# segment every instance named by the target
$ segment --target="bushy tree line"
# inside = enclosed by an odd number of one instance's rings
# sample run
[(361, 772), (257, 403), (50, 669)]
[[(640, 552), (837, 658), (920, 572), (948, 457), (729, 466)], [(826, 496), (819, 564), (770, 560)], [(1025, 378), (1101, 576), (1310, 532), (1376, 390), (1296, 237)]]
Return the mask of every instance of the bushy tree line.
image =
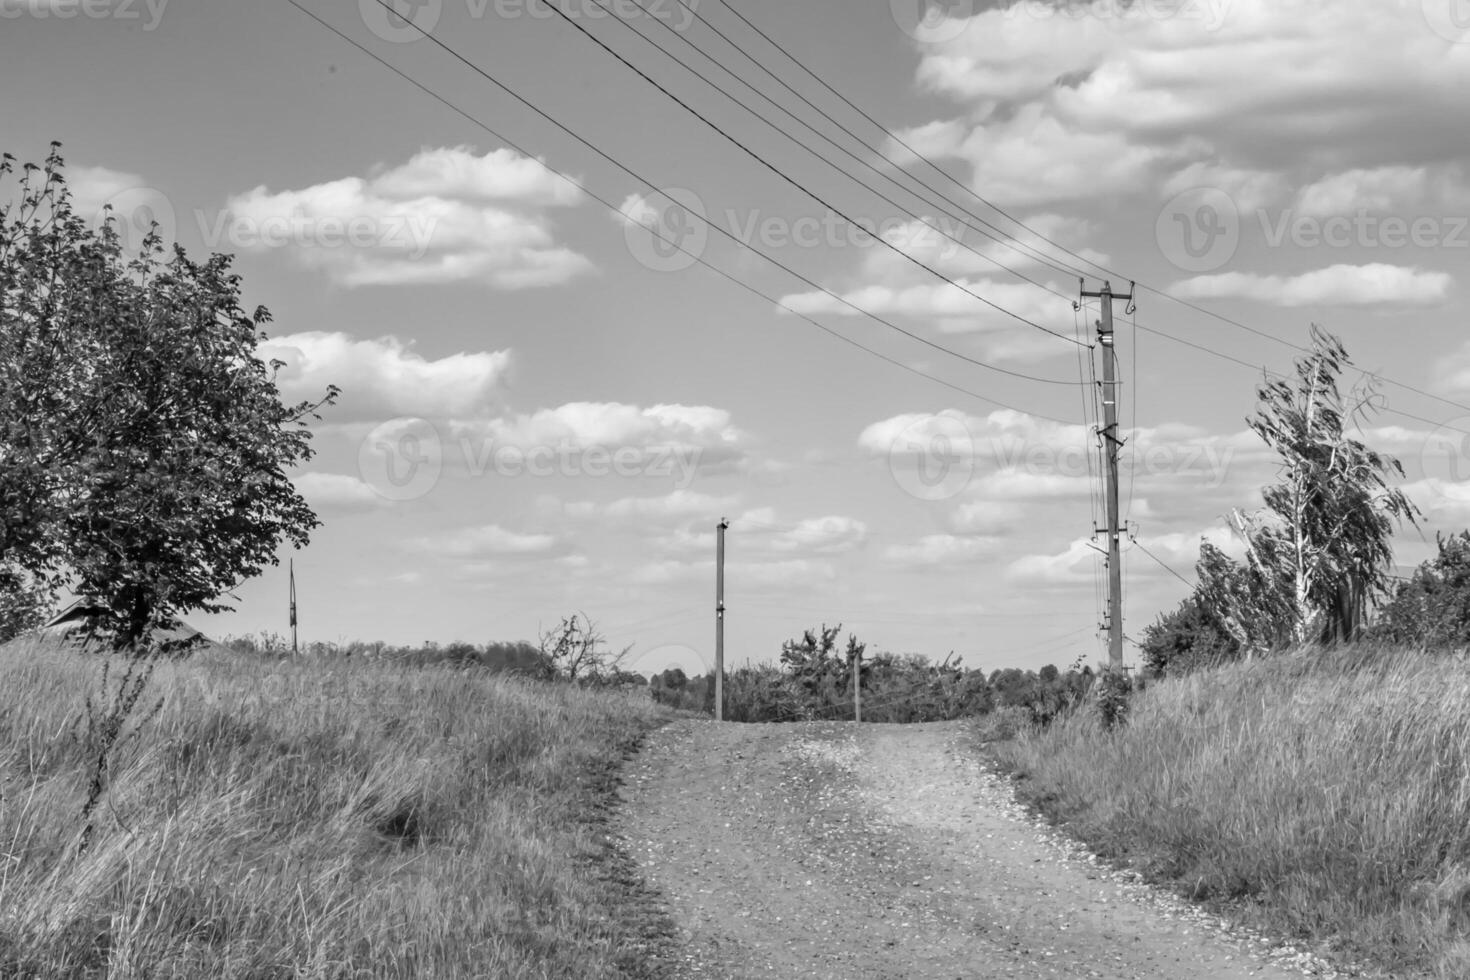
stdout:
[[(1037, 672), (1011, 668), (991, 672), (967, 668), (953, 654), (938, 665), (924, 656), (883, 651), (866, 657), (866, 645), (850, 632), (842, 642), (842, 627), (822, 625), (784, 643), (777, 663), (746, 665), (728, 672), (725, 681), (725, 719), (740, 722), (778, 722), (851, 719), (854, 711), (852, 658), (861, 656), (859, 673), (864, 721), (902, 723), (945, 720), (987, 714), (1000, 708), (1022, 711), (1029, 723), (1044, 724), (1082, 700), (1094, 680), (1090, 668), (1062, 670), (1050, 665)], [(654, 699), (678, 709), (714, 712), (714, 673), (691, 677), (673, 667), (651, 678), (650, 689)]]

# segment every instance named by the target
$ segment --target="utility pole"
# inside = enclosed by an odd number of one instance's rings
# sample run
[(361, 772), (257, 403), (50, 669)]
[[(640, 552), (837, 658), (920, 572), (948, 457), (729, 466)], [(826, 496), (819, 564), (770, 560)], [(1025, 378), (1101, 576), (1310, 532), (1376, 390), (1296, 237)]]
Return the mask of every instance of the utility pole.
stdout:
[(860, 682), (861, 672), (860, 668), (862, 653), (861, 648), (856, 648), (852, 657), (852, 678), (854, 697), (854, 717), (855, 723), (861, 723), (862, 718), (861, 711), (861, 691)]
[(297, 625), (297, 601), (296, 586), (294, 576), (294, 558), (289, 561), (289, 624), (291, 631), (293, 657), (298, 654)]
[(1118, 464), (1119, 452), (1123, 444), (1118, 431), (1117, 362), (1114, 331), (1113, 302), (1116, 297), (1132, 303), (1133, 298), (1132, 288), (1127, 296), (1118, 297), (1112, 292), (1110, 283), (1105, 281), (1100, 292), (1081, 290), (1082, 298), (1099, 298), (1101, 317), (1097, 323), (1098, 343), (1102, 351), (1103, 371), (1101, 390), (1103, 409), (1103, 424), (1099, 433), (1105, 453), (1106, 493), (1108, 593), (1109, 670), (1123, 669), (1123, 629), (1121, 543)]
[(716, 597), (715, 694), (714, 699), (715, 721), (723, 721), (724, 709), (724, 622), (725, 614), (724, 589), (725, 533), (730, 524), (723, 517), (717, 526)]

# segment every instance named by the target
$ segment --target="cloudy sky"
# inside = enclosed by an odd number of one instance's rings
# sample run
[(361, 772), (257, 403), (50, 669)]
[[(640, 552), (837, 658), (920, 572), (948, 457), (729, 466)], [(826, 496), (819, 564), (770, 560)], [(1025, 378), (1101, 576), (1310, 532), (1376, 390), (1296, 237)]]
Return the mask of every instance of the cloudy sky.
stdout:
[[(236, 252), (249, 303), (269, 306), (283, 390), (295, 399), (342, 387), (298, 484), (326, 523), (296, 560), (305, 639), (485, 640), (527, 637), (572, 609), (591, 614), (642, 670), (711, 660), (715, 522), (728, 516), (728, 658), (766, 660), (805, 626), (842, 621), (877, 648), (964, 658), (987, 668), (1100, 658), (1093, 369), (1087, 363), (1097, 303), (1074, 312), (1079, 273), (1138, 285), (1136, 313), (1117, 307), (1125, 472), (1127, 633), (1132, 637), (1185, 594), (1190, 579), (1201, 536), (1223, 544), (1229, 508), (1257, 506), (1273, 462), (1244, 426), (1263, 369), (1286, 371), (1314, 321), (1342, 336), (1359, 366), (1384, 377), (1367, 438), (1402, 457), (1426, 527), (1401, 536), (1400, 561), (1422, 560), (1436, 532), (1470, 524), (1470, 350), (1465, 329), (1470, 268), (1470, 7), (1462, 0), (1112, 0), (1089, 4), (892, 0), (640, 0), (560, 0), (565, 20), (538, 0), (398, 0), (401, 18), (371, 0), (299, 0), (366, 54), (285, 0), (0, 0), (0, 72), (13, 96), (0, 103), (0, 149), (33, 161), (62, 140), (79, 208), (93, 215), (108, 202), (132, 226), (155, 218), (188, 249)], [(215, 634), (286, 630), (284, 565), (241, 587), (238, 612), (198, 623)]]

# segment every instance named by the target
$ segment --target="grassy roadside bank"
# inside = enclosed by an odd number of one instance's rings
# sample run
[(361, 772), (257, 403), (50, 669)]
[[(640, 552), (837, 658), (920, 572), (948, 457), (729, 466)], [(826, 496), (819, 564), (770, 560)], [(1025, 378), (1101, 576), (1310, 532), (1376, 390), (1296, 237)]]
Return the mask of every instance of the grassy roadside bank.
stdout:
[(163, 704), (118, 754), (90, 846), (79, 856), (80, 811), (90, 777), (86, 698), (101, 693), (98, 661), (54, 648), (23, 644), (0, 649), (0, 977), (387, 977), (606, 978), (656, 976), (644, 960), (667, 926), (624, 859), (607, 843), (603, 817), (622, 757), (669, 715), (641, 696), (530, 683), (487, 674), (336, 659), (284, 662), (213, 653), (182, 663), (161, 664), (139, 714)]
[(1094, 711), (1081, 711), (1050, 726), (987, 745), (986, 753), (1018, 778), (1021, 796), (1108, 858), (1125, 862), (1197, 899), (1234, 899), (1250, 919), (1311, 939), (1356, 959), (1448, 978), (1470, 977), (1470, 660), (1400, 651), (1349, 649), (1269, 658), (1153, 685), (1136, 699), (1127, 728), (1103, 732)]

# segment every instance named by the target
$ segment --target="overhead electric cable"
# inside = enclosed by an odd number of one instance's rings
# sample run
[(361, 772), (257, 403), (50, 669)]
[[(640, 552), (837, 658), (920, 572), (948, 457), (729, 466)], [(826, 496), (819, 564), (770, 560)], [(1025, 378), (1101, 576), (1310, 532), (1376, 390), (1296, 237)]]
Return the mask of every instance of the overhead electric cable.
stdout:
[[(650, 228), (650, 232), (712, 271), (743, 289), (807, 322), (836, 339), (922, 378), (991, 405), (1065, 425), (1068, 421), (1015, 406), (942, 379), (875, 350), (790, 307), (754, 286), (723, 270), (671, 239)], [(618, 215), (626, 216), (623, 210), (574, 179), (556, 170), (479, 119), (379, 56), (305, 7), (297, 0), (287, 0), (293, 6), (331, 32), (440, 103), (515, 150)], [(714, 223), (708, 223), (709, 227), (723, 234), (738, 245), (748, 249), (800, 281), (829, 295), (876, 322), (964, 361), (1009, 375), (1042, 382), (1072, 384), (1027, 376), (971, 358), (916, 335), (845, 300), (760, 250), (746, 244)], [(445, 48), (464, 64), (568, 135), (647, 187), (656, 191), (656, 186), (452, 50)]]
[[(1134, 282), (1138, 288), (1226, 324), (1303, 353), (1309, 353), (1310, 349), (1227, 316), (1111, 269), (1056, 242), (1024, 223), (947, 172), (927, 156), (923, 154), (825, 80), (726, 0), (721, 0), (727, 10), (830, 93), (916, 158), (975, 199), (1004, 217), (1020, 228), (1064, 253), (1090, 266), (1100, 274), (1117, 280)], [(1354, 366), (1353, 370), (1361, 376), (1371, 376), (1395, 387), (1470, 413), (1470, 405), (1432, 393), (1424, 389)], [(681, 0), (676, 1), (718, 34), (718, 29)], [(726, 38), (732, 46), (745, 53), (737, 43)], [(753, 56), (746, 54), (747, 58), (759, 64)], [(1082, 272), (1073, 268), (1074, 275)]]
[[(556, 15), (602, 50), (763, 167), (854, 227), (861, 229), (861, 224), (845, 212), (769, 161), (630, 61), (561, 10), (553, 0), (540, 0)], [(927, 263), (880, 237), (875, 237), (875, 241), (909, 262), (985, 305), (1025, 325), (1069, 343), (1078, 343), (1073, 338), (1031, 320), (975, 292)], [(382, 5), (385, 0), (375, 0)]]
[[(1061, 275), (1076, 275), (1075, 270), (1056, 265), (1039, 252), (1022, 252), (1024, 245), (1003, 232), (985, 230), (993, 227), (903, 169), (897, 170), (920, 187), (961, 211), (959, 215), (901, 183), (892, 176), (821, 131), (745, 79), (687, 37), (642, 6), (641, 0), (632, 1), (652, 21), (760, 98), (837, 150), (907, 194), (920, 200), (973, 231), (1044, 265)], [(1069, 296), (1014, 269), (923, 218), (836, 165), (801, 140), (776, 125), (665, 48), (659, 45), (616, 14), (605, 0), (594, 0), (623, 25), (689, 72), (810, 154), (842, 173), (889, 204), (985, 261), (1026, 282), (1070, 302)], [(871, 146), (787, 85), (795, 95), (862, 146), (889, 163), (894, 163), (879, 150)], [(723, 33), (706, 21), (706, 25), (722, 37)], [(766, 70), (747, 54), (747, 59)], [(771, 75), (782, 84), (786, 84), (777, 76)], [(978, 228), (970, 219), (980, 222)]]

